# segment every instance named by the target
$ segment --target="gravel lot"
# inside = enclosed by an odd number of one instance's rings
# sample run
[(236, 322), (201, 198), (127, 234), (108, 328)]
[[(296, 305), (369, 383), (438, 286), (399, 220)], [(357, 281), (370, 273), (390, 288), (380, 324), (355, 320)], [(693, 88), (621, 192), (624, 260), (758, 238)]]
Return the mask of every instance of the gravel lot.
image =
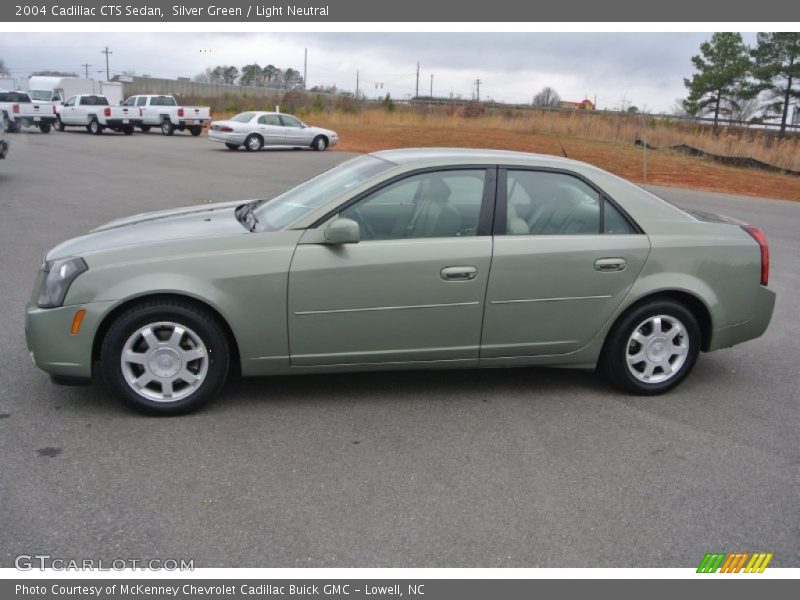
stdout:
[(690, 379), (668, 396), (647, 399), (619, 395), (590, 373), (543, 369), (319, 375), (231, 381), (223, 396), (199, 414), (166, 420), (142, 417), (120, 406), (100, 382), (88, 388), (58, 388), (30, 363), (24, 340), (23, 308), (44, 252), (59, 242), (116, 217), (159, 208), (270, 195), (348, 157), (345, 153), (288, 151), (230, 152), (201, 138), (103, 134), (100, 138), (76, 132), (14, 134), (9, 159), (0, 162), (0, 265), (2, 269), (0, 347), (0, 566), (11, 566), (17, 554), (104, 558), (193, 558), (196, 566), (371, 567), (696, 566), (706, 551), (774, 551), (773, 566), (800, 566), (800, 377), (798, 367), (800, 323), (789, 299), (800, 297), (800, 204), (663, 188), (654, 190), (677, 203), (725, 213), (764, 227), (772, 247), (772, 286), (779, 294), (773, 325), (762, 339), (702, 357)]

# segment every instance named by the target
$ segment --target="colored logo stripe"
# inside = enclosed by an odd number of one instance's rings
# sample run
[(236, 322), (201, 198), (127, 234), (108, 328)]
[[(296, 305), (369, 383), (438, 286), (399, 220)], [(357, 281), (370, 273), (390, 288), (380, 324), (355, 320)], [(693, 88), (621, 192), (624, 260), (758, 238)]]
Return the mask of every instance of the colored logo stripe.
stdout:
[(718, 571), (721, 573), (739, 573), (744, 569), (743, 573), (763, 573), (773, 557), (773, 553), (729, 553), (706, 553), (697, 569), (696, 573), (713, 573)]

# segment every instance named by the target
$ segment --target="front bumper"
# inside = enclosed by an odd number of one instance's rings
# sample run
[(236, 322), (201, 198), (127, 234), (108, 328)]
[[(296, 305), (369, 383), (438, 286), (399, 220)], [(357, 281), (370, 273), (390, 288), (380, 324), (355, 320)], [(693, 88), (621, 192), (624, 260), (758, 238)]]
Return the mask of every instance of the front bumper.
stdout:
[(754, 315), (746, 321), (715, 330), (712, 332), (709, 350), (715, 350), (732, 346), (736, 344), (757, 338), (764, 334), (771, 320), (774, 309), (776, 298), (776, 293), (764, 286), (759, 286), (754, 305)]
[(9, 149), (9, 143), (3, 140), (0, 140), (0, 159), (5, 159)]
[[(27, 346), (34, 364), (39, 368), (57, 378), (68, 380), (89, 380), (92, 376), (92, 356), (94, 339), (102, 320), (116, 302), (110, 301), (54, 308), (43, 309), (31, 303), (26, 306), (25, 330)], [(85, 309), (86, 313), (78, 333), (73, 336), (71, 329), (75, 313), (80, 309)]]

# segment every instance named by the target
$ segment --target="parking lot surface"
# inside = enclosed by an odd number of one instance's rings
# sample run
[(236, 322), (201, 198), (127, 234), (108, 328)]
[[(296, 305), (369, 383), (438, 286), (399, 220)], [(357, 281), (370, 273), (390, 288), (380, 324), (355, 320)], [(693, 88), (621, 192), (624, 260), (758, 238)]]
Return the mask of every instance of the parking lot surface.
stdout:
[(186, 558), (197, 566), (338, 567), (459, 567), (696, 566), (707, 551), (773, 551), (773, 566), (800, 566), (800, 348), (796, 298), (800, 297), (800, 204), (663, 188), (653, 190), (678, 204), (724, 213), (765, 228), (772, 254), (771, 287), (779, 293), (773, 324), (763, 339), (701, 357), (693, 375), (673, 393), (652, 399), (620, 395), (592, 373), (550, 369), (378, 373), (236, 379), (203, 412), (179, 418), (147, 418), (126, 410), (99, 381), (87, 388), (59, 388), (32, 365), (25, 347), (23, 309), (44, 253), (57, 243), (119, 216), (194, 203), (269, 196), (348, 157), (345, 153), (296, 151), (231, 152), (202, 138), (151, 134), (93, 136), (78, 132), (14, 134), (9, 159), (0, 162), (0, 265), (2, 269), (0, 340), (0, 566), (12, 566), (16, 555), (43, 553), (65, 558)]

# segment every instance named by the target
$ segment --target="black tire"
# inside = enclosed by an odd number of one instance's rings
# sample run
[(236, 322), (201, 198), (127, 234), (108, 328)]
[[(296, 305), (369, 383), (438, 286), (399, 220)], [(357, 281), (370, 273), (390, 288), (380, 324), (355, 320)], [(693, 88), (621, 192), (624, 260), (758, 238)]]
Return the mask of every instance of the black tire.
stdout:
[(190, 134), (195, 137), (199, 136), (202, 132), (203, 128), (199, 125), (194, 125), (189, 127)]
[(94, 118), (87, 126), (87, 130), (94, 135), (101, 135), (103, 131), (102, 125)]
[[(217, 394), (224, 384), (228, 374), (230, 362), (230, 351), (226, 335), (217, 320), (209, 311), (193, 303), (176, 300), (154, 300), (135, 305), (118, 316), (108, 330), (102, 342), (100, 353), (101, 370), (105, 381), (128, 406), (142, 413), (162, 416), (184, 414), (197, 410)], [(159, 401), (148, 398), (135, 391), (127, 381), (121, 365), (121, 354), (128, 339), (139, 329), (150, 323), (171, 322), (190, 329), (198, 335), (204, 344), (208, 363), (205, 378), (195, 390), (185, 397), (175, 401)]]
[(264, 142), (262, 137), (256, 134), (251, 134), (245, 139), (244, 146), (247, 151), (255, 152), (259, 151), (263, 148)]
[(175, 128), (173, 124), (168, 120), (164, 119), (162, 122), (160, 127), (163, 135), (167, 136), (171, 136), (174, 134)]
[(313, 150), (318, 151), (323, 151), (327, 149), (328, 145), (328, 139), (324, 136), (320, 135), (313, 139), (311, 146)]
[(51, 124), (47, 123), (43, 123), (39, 125), (40, 132), (44, 134), (48, 134), (51, 130)]
[[(701, 331), (696, 318), (684, 305), (674, 300), (654, 298), (623, 314), (612, 328), (606, 339), (598, 368), (615, 386), (626, 392), (639, 395), (655, 395), (664, 393), (676, 387), (689, 375), (698, 358), (701, 341)], [(632, 352), (634, 361), (639, 351), (648, 352), (646, 347), (631, 339), (636, 330), (642, 331), (640, 325), (657, 316), (665, 316), (676, 321), (683, 326), (686, 333), (679, 336), (687, 347), (684, 360), (664, 381), (645, 382), (635, 376), (631, 371), (636, 370), (643, 371), (638, 367), (628, 367), (628, 355)], [(661, 352), (660, 340), (654, 339), (656, 351)], [(664, 370), (660, 368), (660, 374), (665, 375)], [(666, 335), (673, 330), (668, 329)]]
[(139, 129), (143, 132), (146, 133), (150, 131), (151, 127), (150, 125), (146, 125), (142, 124), (144, 125), (139, 125)]
[(129, 136), (133, 134), (134, 132), (134, 127), (131, 125), (124, 125), (122, 128), (122, 133), (123, 131), (124, 135)]
[(65, 126), (59, 117), (56, 121), (54, 127), (57, 132), (64, 132), (65, 130)]
[(225, 143), (225, 145), (229, 150), (234, 151), (238, 150), (240, 146), (236, 144), (229, 143)]

